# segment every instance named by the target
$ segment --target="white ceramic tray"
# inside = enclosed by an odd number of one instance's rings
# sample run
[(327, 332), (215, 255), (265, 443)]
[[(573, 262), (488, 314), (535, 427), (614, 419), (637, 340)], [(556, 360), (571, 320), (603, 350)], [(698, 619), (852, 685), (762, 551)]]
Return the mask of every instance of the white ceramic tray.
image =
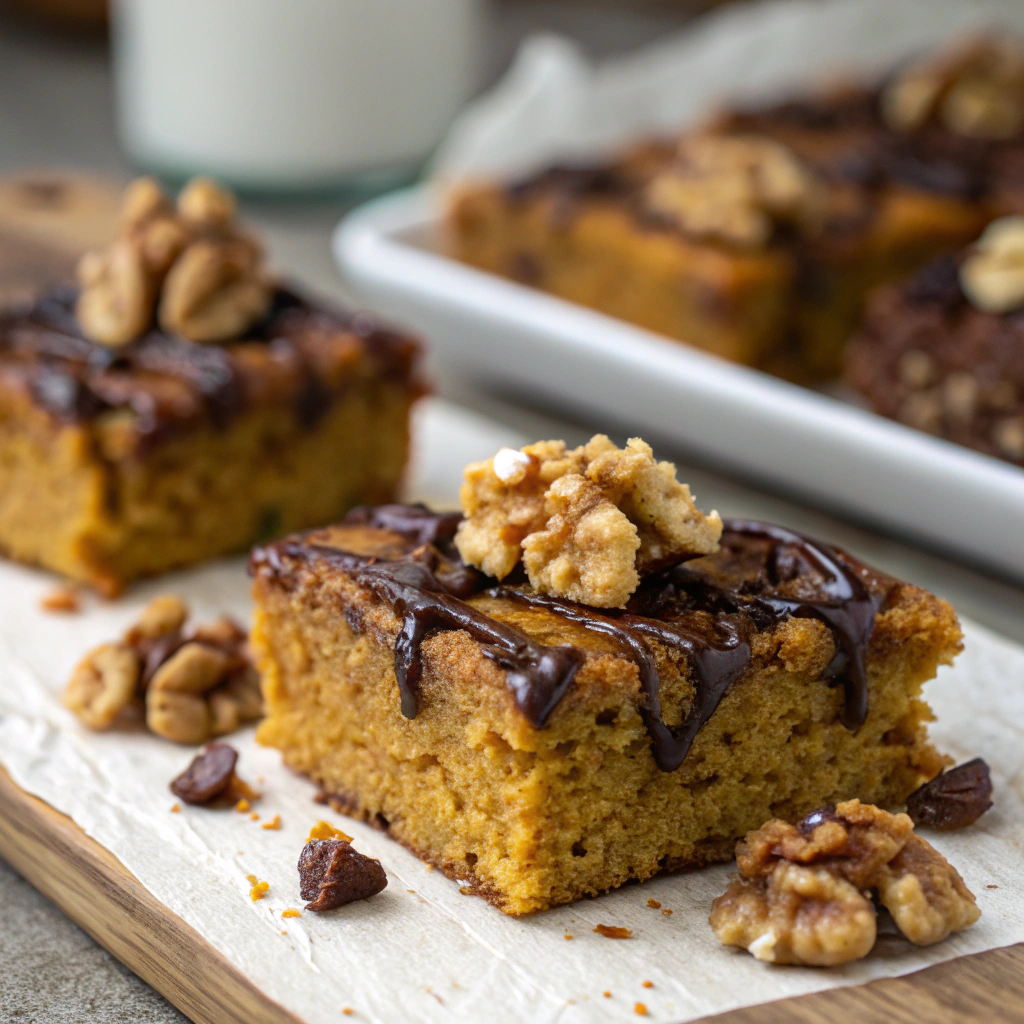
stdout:
[(333, 241), (336, 260), (349, 284), (367, 304), (423, 333), (431, 343), (439, 368), (570, 411), (673, 443), (714, 464), (953, 553), (1024, 581), (1024, 470), (915, 431), (838, 400), (724, 361), (612, 318), (458, 263), (438, 251), (438, 208), (432, 190), (423, 187), (381, 198), (355, 211), (339, 225)]

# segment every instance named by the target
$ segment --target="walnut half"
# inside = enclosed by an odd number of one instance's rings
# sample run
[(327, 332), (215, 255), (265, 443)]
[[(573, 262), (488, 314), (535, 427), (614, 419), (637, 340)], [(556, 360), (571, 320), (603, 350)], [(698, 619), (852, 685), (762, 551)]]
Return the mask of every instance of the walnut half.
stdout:
[(518, 451), (503, 449), (494, 458), (467, 466), (461, 495), (464, 517), (455, 540), (463, 560), (502, 580), (521, 560), (532, 586), (538, 591), (597, 607), (622, 607), (639, 584), (640, 573), (716, 550), (723, 525), (716, 511), (705, 517), (696, 507), (688, 487), (677, 480), (673, 464), (655, 461), (650, 446), (636, 437), (621, 450), (604, 435), (597, 435), (585, 445), (568, 451), (563, 441), (537, 442)]
[(738, 878), (713, 903), (709, 923), (722, 943), (745, 948), (757, 958), (775, 963), (832, 966), (862, 958), (874, 947), (877, 917), (870, 896), (874, 893), (906, 938), (918, 945), (933, 944), (974, 923), (981, 916), (974, 897), (954, 868), (929, 844), (914, 833), (911, 818), (853, 800), (811, 815), (795, 826), (774, 819), (748, 835), (737, 847)]

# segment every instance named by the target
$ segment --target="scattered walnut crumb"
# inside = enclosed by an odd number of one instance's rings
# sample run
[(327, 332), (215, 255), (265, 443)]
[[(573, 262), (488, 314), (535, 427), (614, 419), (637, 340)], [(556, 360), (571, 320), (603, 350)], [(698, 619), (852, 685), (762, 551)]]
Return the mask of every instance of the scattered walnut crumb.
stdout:
[(181, 806), (179, 803), (175, 802), (170, 809), (172, 813), (181, 813)]
[(661, 903), (657, 900), (653, 898), (649, 898), (647, 901), (647, 906), (652, 909), (661, 909)]
[(963, 292), (974, 306), (983, 312), (995, 314), (1006, 314), (1024, 307), (1024, 215), (1004, 217), (991, 223), (982, 234), (960, 267), (959, 276)]
[(661, 909), (661, 914), (664, 916), (671, 916), (673, 912), (671, 909)]
[(40, 602), (40, 606), (44, 611), (67, 614), (77, 613), (81, 607), (81, 595), (76, 588), (69, 586), (60, 586), (53, 589), (43, 596)]
[(250, 897), (253, 902), (255, 902), (263, 898), (269, 890), (269, 883), (265, 881), (256, 881), (250, 890)]
[(796, 826), (772, 819), (737, 845), (739, 876), (713, 904), (709, 922), (722, 943), (748, 949), (758, 959), (775, 963), (832, 966), (864, 957), (876, 940), (876, 913), (869, 897), (873, 891), (906, 938), (919, 945), (932, 944), (975, 922), (980, 915), (975, 899), (953, 867), (929, 844), (914, 834), (911, 818), (853, 800), (808, 816)]
[(251, 804), (246, 798), (240, 798), (235, 805), (235, 810), (240, 813), (250, 812)]
[(315, 839), (326, 840), (332, 839), (349, 842), (353, 838), (328, 823), (328, 822), (321, 820), (312, 827), (307, 838), (307, 842)]
[(301, 916), (301, 911), (295, 908), (287, 908), (281, 912), (281, 918), (297, 918)]
[(282, 826), (281, 823), (280, 815), (276, 814), (272, 819), (266, 822), (262, 823), (261, 828), (265, 830), (280, 830)]
[(464, 561), (501, 580), (521, 561), (535, 590), (598, 607), (622, 607), (638, 586), (641, 572), (717, 550), (722, 524), (717, 512), (704, 517), (695, 506), (688, 487), (677, 480), (673, 464), (655, 461), (650, 446), (636, 437), (621, 450), (602, 434), (570, 451), (562, 441), (537, 442), (516, 452), (505, 448), (492, 459), (467, 466), (460, 496), (465, 517), (456, 535), (456, 545)]
[(593, 932), (597, 933), (607, 938), (616, 939), (628, 939), (632, 934), (632, 930), (619, 926), (612, 926), (599, 924), (594, 927)]
[(653, 988), (653, 982), (649, 980), (644, 980), (641, 986), (648, 989)]
[(636, 1002), (634, 1005), (634, 1013), (639, 1016), (648, 1016), (648, 1011), (647, 1006), (641, 1002)]

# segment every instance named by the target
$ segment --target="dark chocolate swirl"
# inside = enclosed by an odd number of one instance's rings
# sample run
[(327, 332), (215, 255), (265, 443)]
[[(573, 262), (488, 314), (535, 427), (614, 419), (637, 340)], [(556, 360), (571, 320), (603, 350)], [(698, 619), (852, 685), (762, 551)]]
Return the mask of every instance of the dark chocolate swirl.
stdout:
[[(345, 522), (395, 533), (414, 546), (396, 558), (358, 555), (307, 539), (290, 539), (253, 553), (253, 568), (286, 574), (281, 557), (300, 560), (321, 559), (342, 570), (392, 608), (402, 623), (395, 645), (395, 671), (405, 717), (416, 717), (422, 664), (421, 645), (428, 637), (442, 630), (465, 630), (506, 673), (516, 705), (535, 727), (543, 727), (584, 662), (584, 654), (572, 646), (540, 644), (515, 627), (484, 614), (464, 600), (476, 594), (537, 606), (610, 639), (637, 665), (644, 699), (639, 709), (651, 739), (653, 756), (660, 770), (673, 771), (683, 763), (695, 739), (732, 685), (751, 663), (751, 634), (792, 617), (813, 617), (828, 626), (835, 640), (836, 654), (820, 678), (844, 687), (843, 725), (854, 731), (864, 722), (869, 707), (865, 655), (887, 587), (869, 587), (864, 578), (869, 571), (844, 553), (784, 528), (754, 521), (726, 520), (721, 544), (731, 563), (743, 568), (730, 574), (715, 570), (715, 556), (673, 566), (647, 576), (625, 610), (598, 610), (516, 586), (500, 585), (460, 562), (453, 541), (460, 515), (433, 513), (424, 506), (392, 506), (354, 510)], [(695, 696), (680, 725), (666, 724), (661, 703), (661, 681), (652, 641), (685, 655)]]

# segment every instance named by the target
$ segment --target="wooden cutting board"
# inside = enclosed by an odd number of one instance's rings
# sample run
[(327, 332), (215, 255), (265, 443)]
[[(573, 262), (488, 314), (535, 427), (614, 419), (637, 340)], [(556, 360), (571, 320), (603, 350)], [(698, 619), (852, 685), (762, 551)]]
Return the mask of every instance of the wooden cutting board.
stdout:
[[(0, 856), (110, 952), (199, 1024), (301, 1024), (296, 1017), (266, 997), (194, 930), (160, 903), (111, 853), (85, 834), (71, 819), (20, 789), (0, 766)], [(1023, 944), (948, 962), (911, 975), (789, 999), (706, 1018), (719, 1024), (831, 1024), (848, 1019), (873, 1024), (963, 1024), (1024, 1024), (1024, 948)], [(117, 206), (117, 189), (110, 183), (67, 173), (33, 172), (0, 181), (0, 302), (25, 296), (54, 281), (70, 277), (80, 252), (111, 237)]]

